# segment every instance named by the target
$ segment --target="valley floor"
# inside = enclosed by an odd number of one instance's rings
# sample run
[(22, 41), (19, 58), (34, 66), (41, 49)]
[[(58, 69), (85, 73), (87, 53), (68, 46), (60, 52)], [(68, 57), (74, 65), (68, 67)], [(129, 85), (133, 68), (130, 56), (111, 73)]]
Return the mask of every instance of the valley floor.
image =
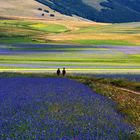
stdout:
[[(16, 18), (14, 19), (4, 19), (0, 20), (0, 71), (9, 71), (47, 72), (53, 72), (59, 67), (66, 67), (69, 72), (86, 73), (140, 73), (140, 27), (139, 23), (112, 24), (108, 24), (98, 23), (80, 20), (63, 20), (65, 19), (57, 20), (53, 19), (49, 20), (26, 19), (20, 19)], [(72, 44), (70, 45), (61, 45), (63, 44)], [(55, 44), (57, 45), (50, 45)]]
[[(58, 138), (80, 138), (82, 139), (94, 137), (101, 140), (104, 136), (107, 139), (130, 139), (139, 140), (140, 126), (139, 122), (140, 116), (140, 99), (139, 95), (133, 93), (139, 93), (140, 89), (139, 83), (140, 79), (140, 23), (110, 24), (104, 24), (85, 21), (55, 20), (20, 19), (4, 19), (0, 21), (0, 72), (21, 72), (20, 74), (14, 73), (0, 73), (0, 128), (0, 138), (4, 139), (7, 138), (23, 138), (21, 136), (29, 138), (42, 138), (47, 137)], [(69, 79), (60, 77), (61, 78), (45, 73), (55, 73), (58, 68), (62, 68), (66, 68)], [(82, 77), (82, 73), (87, 77)], [(123, 80), (124, 77), (129, 80)], [(135, 133), (131, 135), (131, 131)], [(69, 76), (73, 74), (76, 76)]]
[(140, 47), (138, 46), (105, 46), (107, 45), (102, 46), (68, 45), (63, 45), (41, 44), (6, 44), (1, 44), (0, 47), (0, 71), (11, 71), (34, 72), (55, 72), (57, 68), (61, 68), (66, 67), (68, 73), (122, 73), (140, 73)]

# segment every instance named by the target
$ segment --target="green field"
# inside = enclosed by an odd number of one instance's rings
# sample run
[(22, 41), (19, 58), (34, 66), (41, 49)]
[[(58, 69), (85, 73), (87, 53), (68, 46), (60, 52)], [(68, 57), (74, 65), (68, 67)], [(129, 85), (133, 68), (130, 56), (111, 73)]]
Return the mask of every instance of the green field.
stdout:
[(1, 20), (0, 23), (0, 43), (37, 43), (46, 43), (46, 40), (38, 39), (38, 37), (43, 36), (50, 33), (59, 33), (68, 31), (68, 30), (65, 26), (57, 24), (47, 24), (34, 21), (14, 20)]
[(140, 31), (140, 27), (139, 23), (135, 23), (115, 24), (98, 24), (88, 22), (84, 23), (84, 22), (79, 23), (75, 21), (74, 23), (68, 22), (59, 21), (59, 22), (55, 21), (57, 22), (44, 21), (46, 22), (35, 20), (0, 20), (0, 43), (56, 43), (73, 44), (94, 45), (140, 45), (139, 36)]
[[(136, 46), (128, 46), (129, 47), (124, 46), (120, 47), (110, 46), (103, 47), (101, 46), (85, 46), (63, 45), (31, 44), (20, 44), (16, 45), (0, 45), (0, 67), (1, 71), (23, 71), (44, 72), (46, 71), (51, 72), (55, 72), (55, 70), (59, 67), (66, 67), (69, 72), (75, 72), (94, 73), (109, 73), (126, 73), (130, 72), (135, 73), (139, 73), (140, 71), (140, 60), (139, 58), (140, 56), (138, 52), (140, 51), (140, 47)], [(135, 47), (135, 51), (131, 53), (131, 50)], [(121, 47), (124, 47), (124, 50), (120, 50), (123, 48)]]
[[(56, 22), (52, 21), (25, 20), (24, 20), (0, 20), (0, 71), (20, 71), (47, 72), (45, 71), (53, 72), (59, 67), (66, 67), (69, 72), (100, 73), (140, 73), (140, 42), (139, 37), (140, 27), (139, 23), (112, 24), (98, 24), (87, 22), (79, 22), (79, 24), (73, 21), (69, 22), (60, 21)], [(71, 46), (67, 45), (55, 45), (53, 46), (48, 44), (71, 44)]]

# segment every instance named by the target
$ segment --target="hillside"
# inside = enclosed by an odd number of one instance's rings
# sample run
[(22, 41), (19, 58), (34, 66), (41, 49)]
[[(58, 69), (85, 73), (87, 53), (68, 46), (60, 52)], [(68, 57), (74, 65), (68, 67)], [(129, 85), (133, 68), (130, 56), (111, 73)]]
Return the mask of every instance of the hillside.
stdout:
[(138, 0), (93, 0), (76, 0), (76, 3), (75, 0), (52, 0), (35, 0), (37, 1), (47, 5), (53, 9), (60, 12), (60, 13), (68, 15), (77, 15), (94, 21), (103, 22), (119, 23), (124, 22), (129, 22), (140, 21), (140, 1)]
[[(55, 11), (49, 8), (49, 7), (34, 0), (6, 0), (6, 1), (4, 0), (0, 0), (0, 15), (1, 19), (3, 17), (10, 17), (31, 18), (48, 19), (57, 19), (66, 18), (66, 19), (70, 17), (61, 14), (57, 12), (53, 12)], [(55, 14), (55, 16), (50, 18), (50, 16), (51, 14)], [(43, 17), (42, 15), (43, 13)], [(44, 11), (45, 10), (47, 11)]]
[(1, 0), (0, 3), (0, 17), (14, 17), (12, 16), (19, 17), (42, 18), (43, 19), (75, 19), (77, 18), (73, 17), (74, 15), (80, 17), (94, 21), (98, 22), (115, 23), (129, 22), (133, 22), (140, 21), (140, 1), (138, 0), (76, 0), (76, 3), (75, 0), (46, 0), (30, 0), (26, 1), (22, 0)]

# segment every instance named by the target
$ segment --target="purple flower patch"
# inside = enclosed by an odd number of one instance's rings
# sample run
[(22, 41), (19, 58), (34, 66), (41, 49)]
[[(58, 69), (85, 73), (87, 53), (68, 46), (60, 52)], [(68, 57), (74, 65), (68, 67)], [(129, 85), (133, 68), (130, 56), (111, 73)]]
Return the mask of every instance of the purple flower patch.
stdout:
[(52, 140), (94, 140), (125, 140), (129, 138), (131, 130), (134, 128), (130, 126), (123, 121), (123, 116), (119, 114), (116, 110), (116, 104), (111, 100), (106, 97), (99, 95), (94, 92), (88, 87), (84, 85), (73, 80), (70, 80), (66, 78), (0, 78), (0, 140), (9, 140), (30, 139), (43, 140), (47, 139)]

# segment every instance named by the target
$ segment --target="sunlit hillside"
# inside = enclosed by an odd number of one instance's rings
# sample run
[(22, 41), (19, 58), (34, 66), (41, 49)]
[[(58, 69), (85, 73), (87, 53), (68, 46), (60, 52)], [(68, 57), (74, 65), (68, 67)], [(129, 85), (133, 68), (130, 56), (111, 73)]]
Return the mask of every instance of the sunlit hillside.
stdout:
[[(47, 6), (40, 3), (34, 0), (0, 0), (0, 17), (17, 17), (24, 18), (22, 17), (31, 18), (36, 18), (47, 19), (47, 20), (52, 18), (53, 19), (70, 18), (70, 17), (63, 15), (51, 9)], [(53, 17), (49, 16), (52, 14), (55, 16)]]

